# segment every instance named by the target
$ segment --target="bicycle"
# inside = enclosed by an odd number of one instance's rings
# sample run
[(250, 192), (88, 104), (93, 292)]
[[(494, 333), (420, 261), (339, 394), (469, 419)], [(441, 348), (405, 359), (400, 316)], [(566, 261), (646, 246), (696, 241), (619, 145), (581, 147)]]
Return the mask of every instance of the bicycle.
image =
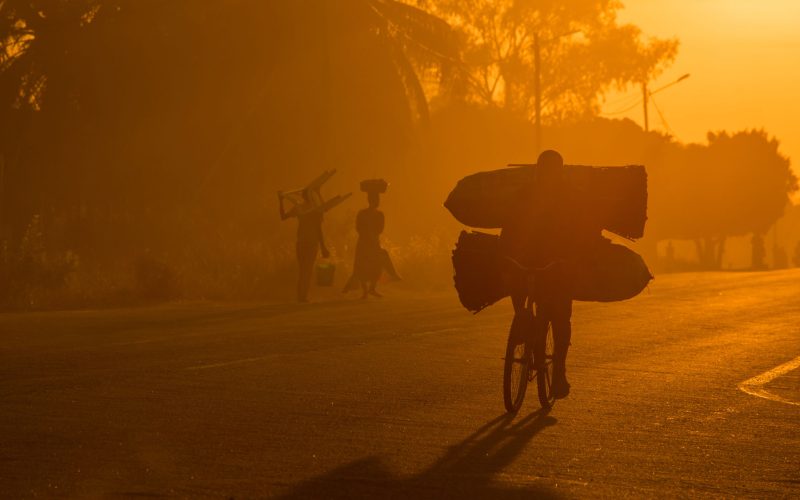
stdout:
[(551, 408), (555, 400), (552, 393), (554, 347), (553, 333), (549, 318), (537, 318), (534, 296), (536, 277), (555, 268), (560, 263), (556, 261), (541, 268), (528, 268), (508, 257), (503, 257), (527, 278), (527, 293), (523, 304), (515, 304), (515, 315), (509, 333), (504, 361), (503, 395), (506, 411), (514, 414), (521, 408), (529, 382), (536, 381), (539, 401), (543, 409)]

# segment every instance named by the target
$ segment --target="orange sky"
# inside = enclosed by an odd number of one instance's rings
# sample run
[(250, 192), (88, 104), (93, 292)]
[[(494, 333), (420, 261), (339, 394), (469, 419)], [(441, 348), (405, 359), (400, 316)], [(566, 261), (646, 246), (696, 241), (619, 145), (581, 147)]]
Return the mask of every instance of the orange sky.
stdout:
[[(685, 73), (691, 73), (690, 78), (656, 95), (655, 99), (676, 139), (686, 142), (703, 142), (708, 130), (739, 130), (745, 128), (764, 128), (781, 141), (782, 151), (793, 159), (793, 167), (800, 175), (800, 0), (623, 0), (625, 7), (620, 13), (620, 21), (636, 24), (647, 34), (662, 37), (677, 37), (681, 43), (678, 56), (673, 66), (651, 84), (651, 89), (655, 89), (674, 80)], [(640, 90), (631, 89), (627, 92), (609, 96), (603, 112), (610, 113), (632, 106), (641, 97)], [(652, 105), (650, 111), (650, 129), (666, 129)], [(643, 112), (640, 104), (629, 112), (612, 116), (627, 116), (641, 124)]]

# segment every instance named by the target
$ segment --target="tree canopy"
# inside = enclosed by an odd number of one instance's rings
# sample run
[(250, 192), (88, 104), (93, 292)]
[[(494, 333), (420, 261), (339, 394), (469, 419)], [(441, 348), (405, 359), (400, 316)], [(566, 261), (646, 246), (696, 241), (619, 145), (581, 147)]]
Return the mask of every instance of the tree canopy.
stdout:
[[(647, 134), (631, 122), (608, 122), (595, 118), (607, 91), (649, 81), (675, 59), (677, 41), (645, 38), (636, 27), (617, 22), (618, 0), (205, 0), (0, 0), (0, 239), (17, 246), (32, 233), (81, 256), (81, 262), (129, 261), (144, 252), (170, 254), (174, 262), (189, 262), (188, 253), (205, 269), (219, 255), (238, 255), (219, 267), (240, 269), (242, 247), (258, 262), (266, 249), (284, 248), (292, 228), (281, 227), (275, 212), (275, 190), (300, 187), (326, 169), (340, 169), (330, 187), (338, 192), (349, 192), (364, 178), (386, 177), (393, 185), (386, 207), (405, 235), (434, 234), (445, 223), (433, 213), (458, 175), (498, 166), (485, 163), (531, 161), (536, 152), (531, 124), (536, 98), (536, 69), (540, 73), (543, 120), (549, 133), (545, 146), (564, 150), (567, 161), (600, 164), (644, 162), (651, 175), (651, 221), (647, 231), (655, 238), (717, 239), (766, 229), (780, 214), (797, 183), (775, 140), (762, 131), (710, 134), (708, 145), (683, 146), (657, 134)], [(344, 208), (325, 220), (345, 238), (351, 225)]]
[(797, 179), (791, 168), (789, 159), (779, 151), (779, 141), (762, 130), (746, 130), (734, 133), (724, 132), (708, 133), (708, 146), (689, 146), (679, 151), (671, 163), (669, 175), (673, 177), (665, 204), (672, 208), (670, 216), (664, 219), (670, 223), (662, 225), (663, 238), (691, 239), (709, 236), (728, 237), (752, 233), (763, 234), (783, 215), (793, 193), (798, 189)]
[[(80, 240), (94, 248), (110, 227), (131, 226), (123, 232), (135, 240), (149, 239), (140, 233), (160, 226), (185, 227), (203, 221), (246, 229), (264, 223), (264, 199), (276, 189), (301, 185), (324, 168), (346, 167), (348, 180), (358, 179), (379, 162), (399, 163), (419, 124), (427, 121), (427, 102), (413, 64), (449, 64), (457, 55), (454, 36), (446, 22), (417, 8), (392, 0), (203, 1), (179, 0), (5, 0), (0, 3), (0, 40), (4, 40), (0, 63), (0, 153), (5, 158), (6, 184), (15, 186), (3, 200), (0, 223), (20, 235), (33, 213), (57, 213), (81, 228)], [(176, 233), (168, 228), (152, 240)]]
[(585, 117), (598, 114), (603, 97), (609, 90), (646, 82), (658, 75), (676, 56), (678, 44), (676, 40), (644, 39), (638, 27), (618, 23), (616, 14), (623, 4), (616, 0), (575, 0), (567, 2), (555, 0), (418, 0), (418, 4), (450, 22), (461, 36), (467, 71), (457, 88), (462, 95), (481, 103), (501, 106), (529, 118), (534, 116), (536, 92), (535, 83), (537, 48), (540, 58), (542, 120), (553, 124), (567, 118)]

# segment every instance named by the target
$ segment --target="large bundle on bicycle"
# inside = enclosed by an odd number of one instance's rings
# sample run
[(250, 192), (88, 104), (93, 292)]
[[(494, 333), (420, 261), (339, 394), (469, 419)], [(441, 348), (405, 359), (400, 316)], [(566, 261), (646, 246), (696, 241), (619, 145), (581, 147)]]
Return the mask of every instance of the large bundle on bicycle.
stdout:
[[(647, 176), (643, 166), (610, 167), (595, 167), (572, 165), (565, 167), (570, 200), (580, 205), (574, 209), (588, 212), (608, 231), (630, 239), (642, 238), (646, 221), (647, 193)], [(608, 241), (569, 263), (568, 278), (574, 300), (606, 302), (626, 300), (639, 294), (653, 278), (640, 255), (626, 247)], [(521, 190), (536, 182), (534, 167), (527, 165), (471, 175), (461, 179), (444, 204), (458, 220), (468, 226), (483, 228), (501, 228), (512, 212)], [(475, 313), (509, 295), (503, 273), (509, 271), (507, 266), (503, 266), (499, 248), (499, 236), (476, 232), (462, 231), (453, 253), (454, 279), (459, 298), (464, 307)]]
[(460, 300), (463, 306), (470, 311), (476, 313), (509, 295), (504, 283), (498, 246), (499, 236), (478, 232), (472, 232), (462, 231), (452, 255), (452, 260), (454, 268), (454, 283)]
[[(570, 198), (581, 204), (580, 209), (591, 212), (606, 230), (626, 238), (635, 239), (643, 237), (647, 215), (647, 176), (645, 168), (639, 165), (615, 167), (595, 167), (579, 165), (565, 165), (566, 187), (570, 192)], [(535, 165), (525, 165), (477, 173), (461, 179), (449, 195), (444, 204), (457, 220), (467, 226), (477, 228), (501, 228), (511, 212), (520, 192), (528, 186), (536, 182)]]
[(643, 258), (637, 253), (623, 245), (616, 244), (609, 242), (599, 245), (590, 253), (584, 255), (570, 263), (568, 277), (573, 299), (578, 301), (607, 302), (623, 301), (634, 297), (643, 291), (653, 278)]
[[(652, 276), (641, 256), (627, 247), (607, 241), (594, 248), (592, 252), (570, 261), (565, 266), (564, 279), (568, 280), (573, 299), (578, 301), (605, 302), (623, 301), (635, 297), (648, 285)], [(452, 255), (455, 287), (462, 305), (471, 312), (476, 313), (508, 296), (510, 292), (504, 273), (515, 272), (513, 266), (504, 265), (499, 249), (499, 236), (485, 233), (462, 231)], [(527, 272), (519, 268), (520, 273)]]

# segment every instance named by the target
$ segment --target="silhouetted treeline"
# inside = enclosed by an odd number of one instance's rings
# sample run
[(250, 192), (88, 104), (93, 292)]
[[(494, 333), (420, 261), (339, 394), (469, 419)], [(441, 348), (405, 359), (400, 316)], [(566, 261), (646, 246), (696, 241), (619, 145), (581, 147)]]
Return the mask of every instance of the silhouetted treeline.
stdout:
[[(546, 127), (544, 131), (544, 145), (562, 152), (569, 162), (580, 164), (646, 164), (649, 177), (649, 221), (641, 250), (655, 260), (655, 244), (664, 240), (689, 240), (694, 242), (701, 267), (708, 269), (720, 268), (727, 238), (754, 234), (764, 236), (790, 205), (790, 197), (798, 188), (798, 181), (790, 167), (790, 160), (779, 151), (779, 142), (762, 130), (708, 133), (708, 144), (682, 144), (659, 132), (646, 132), (629, 120), (612, 120), (596, 118)], [(430, 143), (419, 159), (442, 167), (435, 190), (447, 189), (449, 175), (462, 176), (479, 169), (497, 168), (507, 163), (533, 156), (531, 138), (535, 133), (530, 123), (505, 112), (466, 105), (456, 105), (441, 110), (434, 115)]]
[[(427, 33), (445, 38), (447, 25), (415, 18), (394, 2), (342, 1), (254, 1), (125, 0), (7, 1), (2, 3), (3, 39), (8, 40), (2, 68), (2, 152), (6, 163), (3, 227), (12, 238), (18, 238), (33, 214), (67, 218), (65, 239), (89, 252), (107, 245), (124, 248), (146, 237), (183, 239), (187, 226), (238, 226), (250, 232), (256, 224), (265, 228), (272, 216), (263, 209), (275, 188), (300, 182), (328, 165), (345, 169), (358, 179), (366, 166), (380, 162), (391, 170), (409, 146), (415, 120), (428, 111), (400, 41), (404, 34), (391, 32), (395, 26), (408, 26), (419, 39)], [(168, 226), (167, 232), (146, 236), (158, 226)], [(109, 226), (123, 238), (107, 238)]]
[[(4, 48), (0, 69), (0, 147), (4, 168), (0, 230), (12, 254), (36, 215), (48, 248), (76, 251), (83, 265), (132, 261), (144, 254), (172, 262), (197, 262), (198, 271), (214, 275), (217, 268), (237, 267), (235, 262), (279, 246), (273, 194), (278, 189), (301, 185), (324, 168), (339, 168), (343, 185), (377, 171), (397, 171), (410, 146), (416, 123), (427, 119), (427, 103), (410, 61), (419, 52), (421, 64), (457, 59), (448, 24), (423, 12), (396, 2), (349, 0), (235, 1), (209, 0), (8, 0), (0, 3), (0, 39)], [(236, 270), (220, 269), (217, 273), (235, 281)], [(241, 272), (242, 276), (260, 276), (260, 272)]]
[[(417, 276), (447, 280), (448, 223), (440, 207), (448, 188), (464, 173), (536, 157), (532, 123), (540, 109), (544, 145), (563, 150), (568, 161), (591, 163), (646, 163), (651, 169), (653, 200), (650, 223), (657, 238), (692, 238), (712, 244), (730, 234), (765, 231), (782, 210), (795, 183), (773, 140), (758, 132), (714, 136), (711, 147), (683, 147), (655, 134), (646, 135), (632, 124), (591, 121), (604, 92), (652, 78), (676, 57), (676, 41), (641, 42), (638, 29), (615, 22), (616, 1), (582, 0), (564, 8), (558, 1), (514, 7), (515, 2), (340, 0), (2, 0), (0, 12), (0, 304), (44, 306), (67, 294), (76, 303), (146, 296), (262, 297), (291, 286), (291, 230), (278, 224), (275, 190), (299, 187), (326, 168), (338, 168), (331, 192), (352, 191), (360, 179), (383, 177), (392, 183), (393, 197), (387, 201), (387, 245), (411, 285)], [(334, 251), (344, 262), (351, 260), (353, 206), (343, 205), (324, 222)], [(490, 37), (482, 18), (465, 9), (474, 4), (499, 22), (511, 45)], [(705, 219), (696, 218), (692, 207), (728, 203)], [(539, 90), (529, 77), (538, 56)], [(719, 188), (703, 199), (702, 185)]]

